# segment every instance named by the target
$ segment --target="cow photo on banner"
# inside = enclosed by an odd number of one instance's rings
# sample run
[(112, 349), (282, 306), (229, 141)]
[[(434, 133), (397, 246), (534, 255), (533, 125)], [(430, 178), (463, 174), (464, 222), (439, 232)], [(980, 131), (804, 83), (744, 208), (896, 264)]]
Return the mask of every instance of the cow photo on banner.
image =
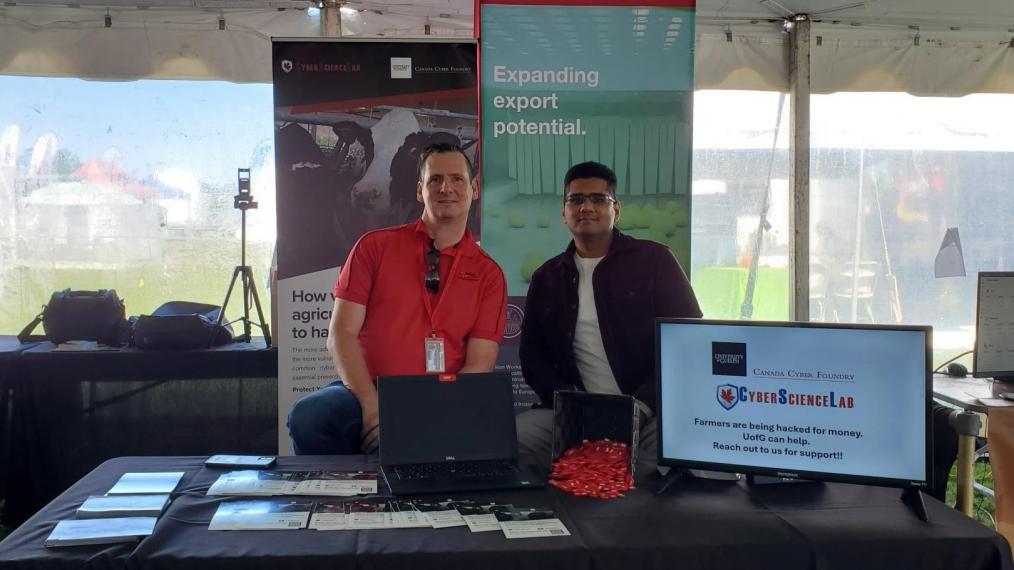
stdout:
[[(275, 40), (273, 46), (278, 250), (279, 452), (292, 453), (285, 419), (295, 400), (338, 379), (325, 344), (334, 301), (333, 291), (340, 268), (356, 241), (367, 231), (417, 221), (423, 209), (416, 196), (418, 154), (429, 143), (444, 142), (456, 144), (475, 162), (477, 158), (477, 104), (476, 45), (470, 42)], [(478, 237), (479, 204), (472, 207), (469, 228)]]

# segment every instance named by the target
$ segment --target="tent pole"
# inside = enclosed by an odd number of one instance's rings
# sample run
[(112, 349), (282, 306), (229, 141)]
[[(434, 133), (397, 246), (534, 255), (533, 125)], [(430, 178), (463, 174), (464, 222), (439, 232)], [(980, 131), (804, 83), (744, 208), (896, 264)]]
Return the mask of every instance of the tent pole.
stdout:
[(344, 2), (337, 0), (324, 0), (321, 12), (321, 18), (322, 36), (342, 38), (341, 13), (340, 9)]
[(768, 164), (767, 176), (765, 180), (765, 190), (762, 201), (760, 213), (758, 217), (758, 226), (755, 234), (753, 247), (740, 315), (740, 319), (751, 319), (753, 314), (755, 292), (759, 269), (759, 261), (763, 243), (764, 231), (770, 231), (771, 226), (768, 220), (772, 190), (771, 185), (772, 175), (777, 149), (777, 144), (781, 130), (781, 123), (786, 95), (780, 92), (779, 97), (771, 149)]
[(790, 154), (792, 161), (790, 176), (790, 189), (792, 196), (789, 202), (789, 221), (790, 227), (789, 254), (790, 276), (792, 283), (790, 291), (790, 320), (809, 321), (809, 283), (810, 171), (810, 53), (811, 21), (807, 15), (801, 14), (792, 17), (786, 24), (790, 42), (789, 86), (791, 107), (790, 122)]
[(850, 290), (851, 288), (850, 322), (858, 324), (858, 286), (860, 278), (860, 273), (864, 224), (863, 206), (864, 196), (865, 168), (865, 154), (864, 149), (860, 149), (859, 166), (859, 176), (856, 201), (855, 235), (852, 264)]

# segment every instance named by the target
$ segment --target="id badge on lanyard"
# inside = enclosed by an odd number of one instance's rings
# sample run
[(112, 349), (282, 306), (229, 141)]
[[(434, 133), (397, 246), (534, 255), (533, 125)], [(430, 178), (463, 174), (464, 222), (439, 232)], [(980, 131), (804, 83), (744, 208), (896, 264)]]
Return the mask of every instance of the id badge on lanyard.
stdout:
[(445, 360), (444, 339), (439, 337), (435, 335), (426, 338), (425, 343), (426, 369), (427, 373), (445, 373)]
[[(445, 339), (436, 333), (435, 315), (454, 279), (449, 278), (444, 290), (441, 294), (436, 308), (431, 306), (431, 300), (424, 289), (423, 296), (423, 303), (432, 328), (430, 335), (425, 340), (426, 373), (446, 373)], [(456, 272), (461, 256), (457, 255), (452, 263), (448, 277), (453, 277)]]

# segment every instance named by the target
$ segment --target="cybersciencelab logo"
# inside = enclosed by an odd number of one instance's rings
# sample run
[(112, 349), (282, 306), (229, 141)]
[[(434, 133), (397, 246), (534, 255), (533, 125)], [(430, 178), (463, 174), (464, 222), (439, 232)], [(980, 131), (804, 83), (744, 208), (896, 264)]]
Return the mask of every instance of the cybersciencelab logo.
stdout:
[(712, 342), (712, 374), (716, 375), (745, 377), (747, 374), (746, 347), (746, 343), (718, 342)]
[(716, 396), (718, 401), (722, 407), (728, 410), (735, 406), (740, 401), (739, 394), (740, 391), (738, 387), (730, 384), (725, 384), (717, 387)]
[(292, 71), (293, 67), (293, 61), (285, 59), (281, 61), (281, 68), (283, 72), (288, 73)]
[(404, 57), (390, 57), (391, 73), (391, 78), (395, 79), (399, 78), (410, 79), (412, 78), (412, 59)]

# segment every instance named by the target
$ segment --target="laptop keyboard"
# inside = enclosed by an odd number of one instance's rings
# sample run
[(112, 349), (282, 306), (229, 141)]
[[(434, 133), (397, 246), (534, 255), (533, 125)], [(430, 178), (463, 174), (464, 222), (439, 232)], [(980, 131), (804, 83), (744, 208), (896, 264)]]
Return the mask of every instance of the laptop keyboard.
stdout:
[(484, 479), (514, 475), (518, 471), (514, 462), (501, 460), (495, 461), (473, 461), (419, 464), (399, 466), (395, 467), (395, 472), (400, 479), (429, 479), (441, 477), (457, 477), (480, 478)]

